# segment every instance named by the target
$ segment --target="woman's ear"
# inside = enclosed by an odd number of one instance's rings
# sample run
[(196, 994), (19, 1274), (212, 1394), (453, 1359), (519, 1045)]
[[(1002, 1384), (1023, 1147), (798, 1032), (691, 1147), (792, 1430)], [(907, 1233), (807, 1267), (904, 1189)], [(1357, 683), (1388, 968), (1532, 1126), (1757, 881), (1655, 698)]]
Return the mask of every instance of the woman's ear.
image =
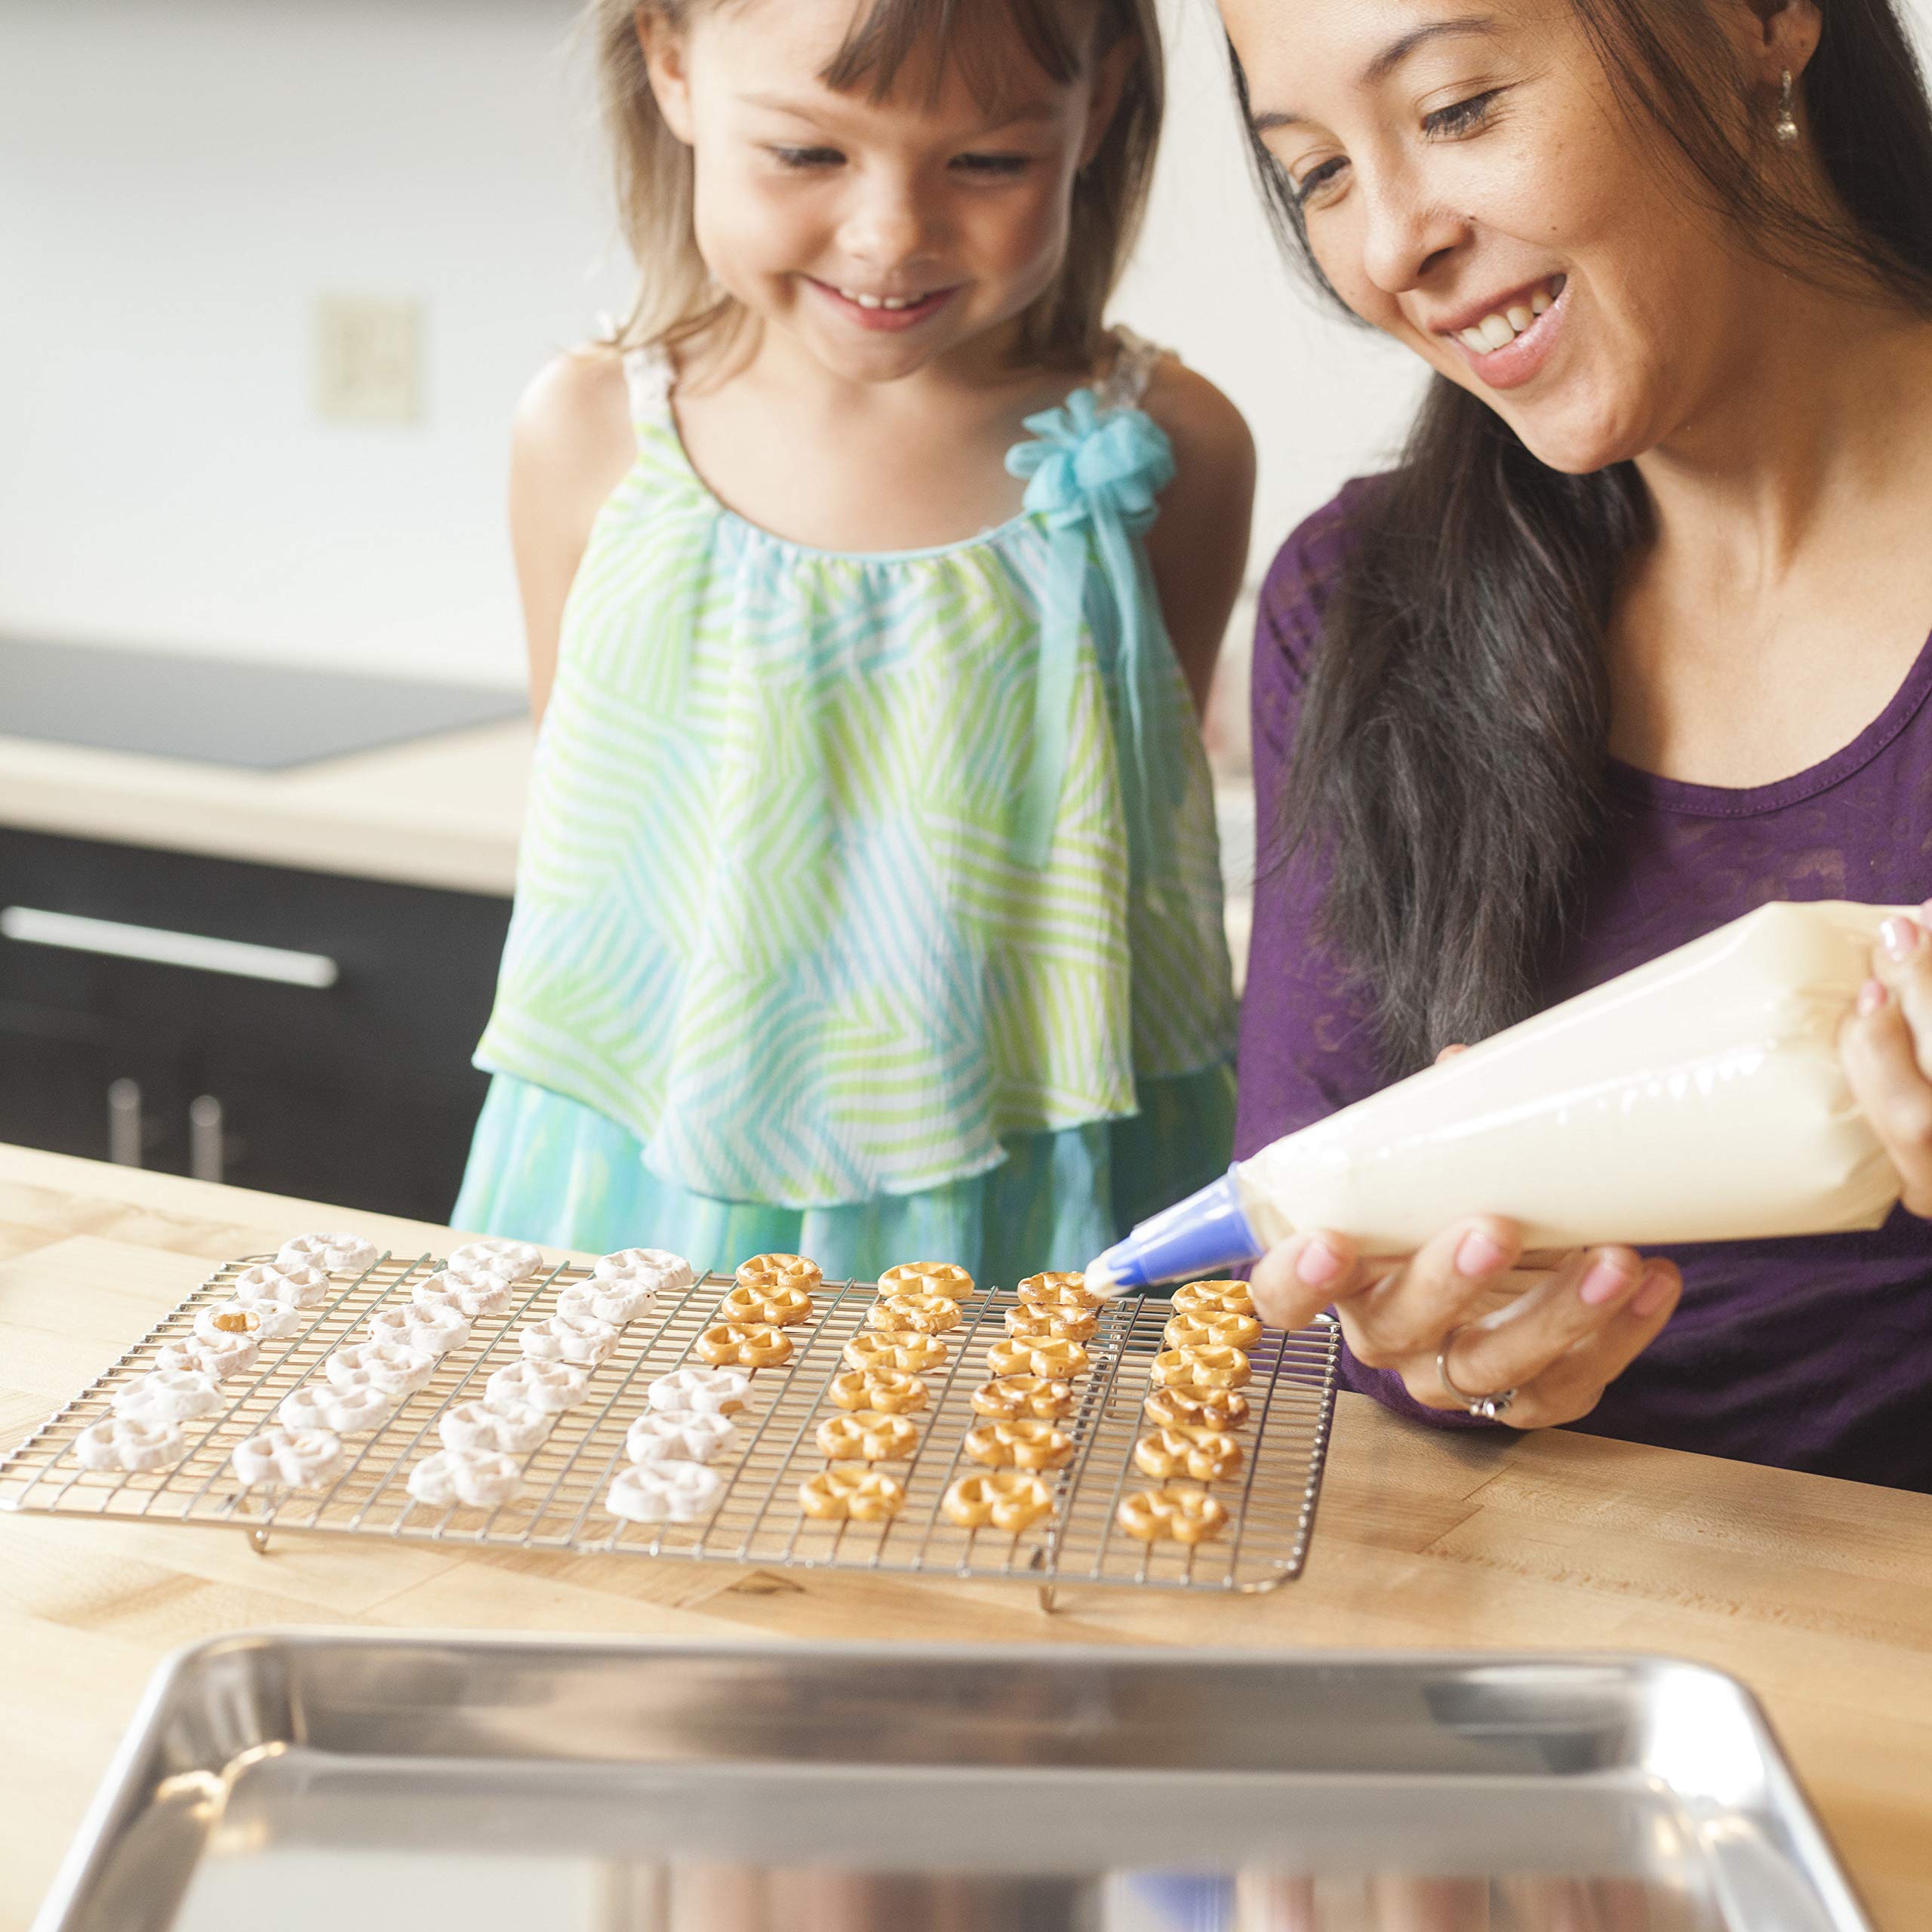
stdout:
[(654, 7), (637, 8), (633, 16), (636, 37), (645, 60), (648, 78), (660, 115), (675, 137), (688, 147), (694, 139), (685, 40), (664, 13)]
[(1746, 56), (1755, 78), (1766, 85), (1776, 85), (1787, 69), (1796, 80), (1815, 54), (1822, 31), (1822, 17), (1817, 0), (1734, 0)]
[(1125, 34), (1098, 57), (1091, 85), (1088, 122), (1078, 158), (1078, 167), (1084, 169), (1094, 158), (1103, 145), (1118, 107), (1125, 82), (1144, 54), (1138, 35)]

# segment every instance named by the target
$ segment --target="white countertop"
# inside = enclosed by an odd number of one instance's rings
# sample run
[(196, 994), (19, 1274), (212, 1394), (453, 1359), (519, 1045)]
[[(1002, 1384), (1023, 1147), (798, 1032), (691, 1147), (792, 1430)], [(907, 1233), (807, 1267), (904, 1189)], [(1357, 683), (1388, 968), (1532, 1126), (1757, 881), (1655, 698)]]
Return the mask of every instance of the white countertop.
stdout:
[(45, 832), (431, 887), (508, 896), (513, 890), (516, 853), (534, 735), (530, 723), (521, 721), (441, 734), (353, 755), (268, 772), (0, 736), (0, 824)]

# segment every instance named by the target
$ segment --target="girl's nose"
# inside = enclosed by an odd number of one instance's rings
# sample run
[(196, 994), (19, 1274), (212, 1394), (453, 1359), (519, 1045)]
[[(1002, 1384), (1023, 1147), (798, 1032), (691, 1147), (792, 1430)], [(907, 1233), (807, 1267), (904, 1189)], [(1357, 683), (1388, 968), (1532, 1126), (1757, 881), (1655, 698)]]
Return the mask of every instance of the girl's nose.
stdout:
[(1364, 269), (1370, 280), (1386, 294), (1398, 295), (1417, 287), (1436, 265), (1467, 241), (1472, 226), (1469, 219), (1429, 195), (1426, 183), (1406, 172), (1372, 187), (1367, 196), (1367, 214), (1364, 242)]
[(875, 181), (862, 184), (841, 225), (841, 242), (855, 260), (882, 267), (896, 266), (917, 257), (929, 246), (931, 223), (912, 184)]

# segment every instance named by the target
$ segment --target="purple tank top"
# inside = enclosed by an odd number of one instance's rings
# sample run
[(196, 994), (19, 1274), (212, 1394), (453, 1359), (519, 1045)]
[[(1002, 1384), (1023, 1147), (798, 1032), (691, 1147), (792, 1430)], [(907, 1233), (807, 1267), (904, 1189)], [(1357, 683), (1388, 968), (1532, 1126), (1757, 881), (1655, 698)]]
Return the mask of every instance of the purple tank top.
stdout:
[[(1899, 1209), (1875, 1232), (1758, 1241), (1707, 1243), (1664, 1251), (1683, 1268), (1686, 1291), (1672, 1321), (1577, 1428), (1591, 1433), (1932, 1492), (1932, 1223)], [(1822, 763), (1777, 783), (1738, 789), (1690, 785), (1614, 764), (1610, 847), (1586, 885), (1579, 917), (1547, 990), (1554, 1004), (1776, 899), (1918, 903), (1932, 888), (1932, 639), (1891, 702), (1854, 740)], [(1244, 1155), (1381, 1086), (1369, 1012), (1313, 938), (1319, 866), (1300, 855), (1284, 866), (1269, 851), (1302, 694), (1363, 483), (1357, 481), (1302, 525), (1276, 557), (1262, 593), (1253, 673), (1254, 752), (1260, 848), (1251, 959), (1241, 1037), (1237, 1153)], [(1349, 1357), (1343, 1370), (1346, 1384), (1432, 1424), (1481, 1426), (1412, 1402), (1392, 1373), (1370, 1370)]]

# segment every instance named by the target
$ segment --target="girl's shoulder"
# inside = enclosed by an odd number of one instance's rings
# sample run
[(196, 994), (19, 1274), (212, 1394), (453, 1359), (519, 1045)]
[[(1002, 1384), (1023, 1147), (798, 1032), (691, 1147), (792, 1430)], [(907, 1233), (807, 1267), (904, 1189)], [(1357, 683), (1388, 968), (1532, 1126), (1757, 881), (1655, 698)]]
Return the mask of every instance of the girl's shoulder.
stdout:
[(512, 430), (513, 460), (543, 471), (552, 482), (597, 475), (605, 476), (599, 503), (635, 459), (635, 447), (630, 398), (623, 355), (609, 344), (592, 343), (568, 349), (552, 358), (527, 386), (515, 408)]
[(1166, 433), (1175, 453), (1177, 484), (1192, 470), (1225, 479), (1244, 466), (1251, 472), (1255, 460), (1253, 440), (1244, 418), (1233, 402), (1208, 379), (1187, 367), (1174, 352), (1154, 345), (1125, 329), (1115, 331), (1093, 385), (1103, 401), (1140, 408)]

